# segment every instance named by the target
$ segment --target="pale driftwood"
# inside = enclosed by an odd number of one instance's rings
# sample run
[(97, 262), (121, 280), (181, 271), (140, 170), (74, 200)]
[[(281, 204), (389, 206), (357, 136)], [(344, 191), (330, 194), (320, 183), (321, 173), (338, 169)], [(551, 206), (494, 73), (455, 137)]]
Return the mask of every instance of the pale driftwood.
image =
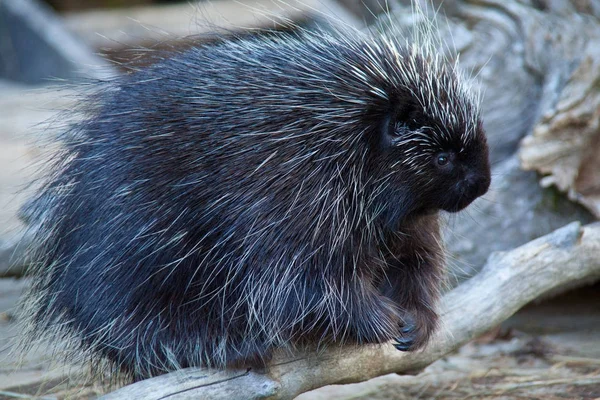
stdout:
[(418, 371), (480, 334), (504, 321), (524, 305), (552, 289), (570, 282), (600, 277), (600, 222), (582, 227), (579, 223), (572, 223), (552, 233), (508, 252), (494, 253), (480, 273), (444, 296), (441, 306), (443, 327), (424, 350), (417, 353), (401, 353), (391, 345), (340, 348), (330, 349), (319, 354), (303, 354), (293, 358), (279, 357), (266, 372), (241, 370), (224, 372), (198, 369), (188, 369), (133, 384), (104, 396), (103, 400), (138, 399), (291, 399), (304, 392), (330, 384), (358, 382), (389, 373), (406, 373)]
[[(600, 219), (600, 93), (597, 89), (597, 83), (600, 78), (600, 27), (598, 15), (588, 15), (584, 12), (568, 12), (560, 14), (534, 13), (528, 33), (529, 41), (525, 49), (525, 53), (536, 54), (538, 59), (534, 66), (535, 70), (544, 74), (543, 89), (548, 95), (543, 98), (538, 111), (540, 117), (533, 129), (521, 144), (520, 157), (524, 168), (537, 171), (547, 175), (540, 181), (543, 186), (555, 185), (559, 190), (566, 192), (571, 200), (578, 202), (590, 210), (596, 217)], [(600, 4), (595, 0), (593, 7), (597, 8)]]
[(64, 16), (64, 21), (67, 27), (78, 35), (93, 48), (102, 50), (124, 48), (128, 48), (182, 38), (192, 35), (214, 34), (215, 29), (234, 31), (262, 28), (269, 28), (275, 26), (274, 21), (290, 21), (299, 22), (305, 19), (322, 19), (331, 20), (354, 26), (362, 26), (362, 22), (334, 0), (287, 0), (283, 1), (263, 0), (224, 0), (208, 3), (186, 2), (179, 4), (140, 6), (123, 9), (105, 9), (71, 13)]

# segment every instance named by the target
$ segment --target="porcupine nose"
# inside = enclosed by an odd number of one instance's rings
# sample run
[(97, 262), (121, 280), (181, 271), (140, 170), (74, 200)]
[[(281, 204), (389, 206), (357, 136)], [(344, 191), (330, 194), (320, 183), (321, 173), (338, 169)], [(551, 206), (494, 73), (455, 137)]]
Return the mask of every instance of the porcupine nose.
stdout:
[(478, 173), (469, 173), (464, 180), (466, 188), (466, 192), (468, 193), (468, 197), (474, 199), (481, 196), (486, 193), (489, 188), (491, 181), (489, 176)]
[(469, 172), (460, 182), (459, 184), (455, 186), (457, 191), (454, 198), (448, 198), (449, 202), (443, 205), (441, 208), (446, 211), (451, 212), (456, 212), (460, 211), (469, 205), (477, 198), (486, 193), (489, 187), (491, 179), (488, 174), (477, 172)]

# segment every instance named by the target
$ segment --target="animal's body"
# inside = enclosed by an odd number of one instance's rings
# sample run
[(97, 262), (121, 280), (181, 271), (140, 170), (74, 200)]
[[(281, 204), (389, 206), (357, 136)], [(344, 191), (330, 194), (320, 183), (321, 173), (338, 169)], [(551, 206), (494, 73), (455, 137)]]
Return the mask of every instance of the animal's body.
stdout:
[(25, 299), (31, 332), (67, 337), (80, 352), (88, 352), (138, 379), (189, 366), (262, 365), (274, 348), (311, 343), (381, 343), (395, 339), (399, 350), (413, 350), (424, 346), (437, 325), (436, 304), (444, 267), (438, 218), (439, 210), (459, 211), (487, 190), (490, 180), (487, 146), (476, 104), (453, 65), (447, 65), (430, 50), (391, 37), (319, 32), (253, 37), (194, 48), (166, 59), (144, 70), (114, 79), (86, 101), (87, 117), (70, 129), (55, 167), (33, 210), (38, 225), (36, 245), (32, 252), (34, 285)]

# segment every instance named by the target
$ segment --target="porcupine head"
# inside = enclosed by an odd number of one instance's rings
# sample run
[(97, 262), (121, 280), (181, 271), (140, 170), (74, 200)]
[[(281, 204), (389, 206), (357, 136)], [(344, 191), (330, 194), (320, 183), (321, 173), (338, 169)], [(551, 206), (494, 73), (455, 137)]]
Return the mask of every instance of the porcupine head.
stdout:
[(167, 56), (152, 66), (104, 83), (81, 103), (86, 116), (69, 129), (51, 173), (32, 207), (36, 230), (30, 258), (32, 286), (24, 298), (24, 314), (30, 337), (66, 339), (74, 355), (88, 354), (92, 360), (104, 360), (128, 377), (139, 379), (190, 366), (264, 365), (275, 348), (307, 343), (382, 343), (392, 340), (400, 351), (422, 348), (437, 326), (436, 306), (443, 266), (438, 219), (439, 211), (457, 212), (487, 191), (490, 181), (488, 150), (476, 100), (456, 66), (438, 54), (426, 35), (409, 42), (393, 33), (367, 33), (342, 29), (251, 36), (199, 46)]

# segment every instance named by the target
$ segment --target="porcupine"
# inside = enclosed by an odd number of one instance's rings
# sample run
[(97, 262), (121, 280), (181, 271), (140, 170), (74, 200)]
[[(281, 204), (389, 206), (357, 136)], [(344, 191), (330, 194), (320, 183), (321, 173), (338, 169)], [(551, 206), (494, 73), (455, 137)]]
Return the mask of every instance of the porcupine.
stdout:
[(134, 73), (113, 79), (83, 101), (87, 116), (68, 130), (52, 171), (33, 204), (32, 218), (37, 224), (35, 245), (31, 252), (33, 283), (25, 298), (29, 337), (67, 338), (75, 352), (91, 355), (135, 380), (190, 366), (265, 366), (275, 348), (292, 348), (306, 344), (394, 342), (399, 351), (423, 348), (437, 325), (436, 307), (444, 265), (439, 222), (439, 211), (458, 212), (487, 191), (490, 181), (488, 150), (476, 99), (459, 71), (427, 44), (407, 41), (393, 34), (317, 30), (247, 37), (191, 48)]

